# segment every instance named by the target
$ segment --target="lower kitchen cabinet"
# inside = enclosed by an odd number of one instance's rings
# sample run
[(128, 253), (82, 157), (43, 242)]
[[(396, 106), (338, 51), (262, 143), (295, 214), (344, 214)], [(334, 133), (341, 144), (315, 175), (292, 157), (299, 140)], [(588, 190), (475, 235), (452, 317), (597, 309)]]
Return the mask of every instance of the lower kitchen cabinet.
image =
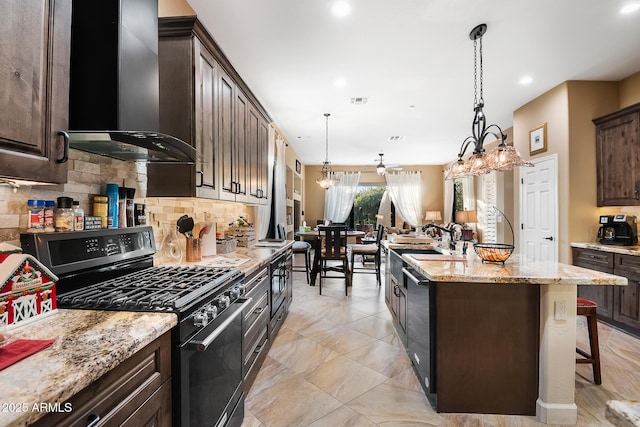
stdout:
[(266, 266), (250, 275), (246, 282), (246, 291), (245, 296), (253, 299), (253, 304), (244, 311), (243, 316), (243, 343), (242, 347), (243, 369), (243, 386), (245, 393), (247, 393), (265, 358), (268, 350), (269, 338), (269, 272)]
[(578, 296), (595, 301), (598, 305), (598, 313), (599, 319), (612, 324), (636, 336), (640, 336), (640, 256), (630, 255), (573, 247), (573, 265), (622, 276), (628, 279), (628, 286), (578, 286)]
[(71, 412), (51, 413), (36, 422), (33, 426), (77, 426), (98, 425), (121, 426), (171, 426), (171, 337), (169, 331), (134, 355), (62, 404), (63, 409), (70, 403)]

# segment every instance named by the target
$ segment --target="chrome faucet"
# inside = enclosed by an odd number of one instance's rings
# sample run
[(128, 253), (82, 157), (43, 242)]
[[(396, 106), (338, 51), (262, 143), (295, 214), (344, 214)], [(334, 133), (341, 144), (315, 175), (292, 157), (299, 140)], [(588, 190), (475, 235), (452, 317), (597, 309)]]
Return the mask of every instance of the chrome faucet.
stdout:
[(446, 232), (450, 233), (450, 238), (449, 247), (450, 251), (455, 252), (456, 248), (455, 234), (455, 230), (453, 228), (449, 229), (433, 224), (427, 224), (422, 227), (422, 231), (424, 232), (428, 229), (431, 228), (435, 228), (440, 230)]

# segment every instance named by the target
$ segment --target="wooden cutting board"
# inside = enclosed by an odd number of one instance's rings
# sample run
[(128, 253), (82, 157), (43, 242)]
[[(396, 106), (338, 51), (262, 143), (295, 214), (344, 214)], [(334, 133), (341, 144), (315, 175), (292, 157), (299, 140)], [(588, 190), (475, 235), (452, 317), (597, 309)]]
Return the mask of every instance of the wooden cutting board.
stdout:
[(415, 237), (399, 236), (395, 236), (391, 238), (391, 242), (393, 243), (416, 244), (422, 244), (433, 243), (434, 239), (427, 237)]

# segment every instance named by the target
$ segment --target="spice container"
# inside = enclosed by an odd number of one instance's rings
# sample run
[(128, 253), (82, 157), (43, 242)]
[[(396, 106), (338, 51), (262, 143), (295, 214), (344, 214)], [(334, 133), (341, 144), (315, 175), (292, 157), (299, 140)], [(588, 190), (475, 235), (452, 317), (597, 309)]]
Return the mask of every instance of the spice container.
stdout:
[(44, 232), (53, 232), (55, 231), (54, 208), (56, 203), (52, 200), (45, 201), (44, 214)]
[(135, 225), (134, 212), (134, 204), (135, 188), (126, 188), (126, 227), (132, 227)]
[(68, 197), (57, 197), (57, 207), (55, 211), (55, 231), (58, 232), (73, 231), (74, 229), (73, 199)]
[(119, 187), (118, 190), (118, 223), (117, 228), (127, 228), (127, 216), (126, 212), (127, 194), (127, 189), (124, 187)]
[(27, 232), (31, 233), (44, 232), (44, 212), (43, 207), (39, 205), (40, 200), (29, 199), (27, 203), (29, 221), (28, 222), (28, 227)]
[(93, 203), (93, 216), (101, 218), (101, 222), (102, 228), (107, 228), (108, 224), (108, 197), (104, 196), (94, 196)]
[(84, 230), (84, 211), (80, 206), (80, 202), (75, 200), (73, 202), (74, 225), (74, 231), (79, 231)]
[(119, 192), (117, 184), (106, 184), (106, 191), (108, 199), (107, 226), (109, 228), (118, 228), (118, 210)]
[(135, 205), (135, 220), (134, 222), (136, 226), (141, 225), (146, 225), (146, 205), (137, 203)]

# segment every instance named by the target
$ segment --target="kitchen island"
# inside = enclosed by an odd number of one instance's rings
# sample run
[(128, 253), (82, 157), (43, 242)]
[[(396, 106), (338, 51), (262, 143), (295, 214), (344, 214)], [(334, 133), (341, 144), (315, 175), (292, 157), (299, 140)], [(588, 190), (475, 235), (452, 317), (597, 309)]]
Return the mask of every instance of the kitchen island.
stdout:
[[(575, 424), (577, 420), (575, 396), (576, 297), (577, 285), (627, 285), (626, 278), (558, 263), (536, 263), (513, 255), (504, 265), (485, 263), (471, 250), (464, 256), (452, 254), (445, 250), (436, 248), (439, 252), (449, 255), (445, 260), (419, 260), (420, 256), (405, 252), (402, 256), (409, 273), (418, 278), (419, 286), (406, 286), (411, 281), (405, 273), (407, 349), (421, 383), (439, 412), (463, 412), (535, 415), (540, 422), (551, 424)], [(432, 364), (432, 370), (416, 367), (424, 363)], [(424, 301), (423, 305), (416, 308), (415, 301)], [(418, 294), (425, 294), (427, 298), (421, 300)], [(429, 341), (421, 340), (427, 334)]]

